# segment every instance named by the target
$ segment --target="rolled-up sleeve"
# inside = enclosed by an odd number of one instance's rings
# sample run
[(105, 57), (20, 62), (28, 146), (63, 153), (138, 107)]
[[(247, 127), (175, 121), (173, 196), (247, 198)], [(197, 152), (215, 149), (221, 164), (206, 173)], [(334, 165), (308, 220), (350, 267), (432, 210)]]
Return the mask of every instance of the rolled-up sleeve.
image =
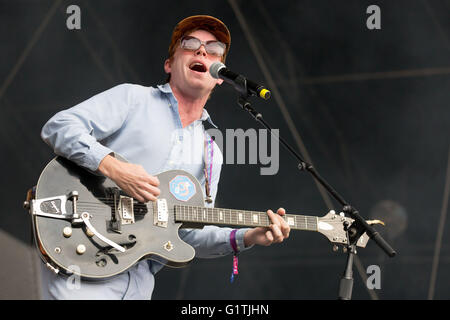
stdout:
[(133, 104), (132, 89), (132, 85), (126, 84), (121, 84), (96, 95), (89, 99), (69, 109), (61, 111), (54, 115), (43, 127), (41, 133), (41, 137), (48, 145), (52, 147), (55, 153), (64, 157), (92, 171), (96, 171), (100, 163), (105, 156), (113, 152), (107, 147), (101, 144), (101, 140), (105, 139), (114, 133), (122, 127)]

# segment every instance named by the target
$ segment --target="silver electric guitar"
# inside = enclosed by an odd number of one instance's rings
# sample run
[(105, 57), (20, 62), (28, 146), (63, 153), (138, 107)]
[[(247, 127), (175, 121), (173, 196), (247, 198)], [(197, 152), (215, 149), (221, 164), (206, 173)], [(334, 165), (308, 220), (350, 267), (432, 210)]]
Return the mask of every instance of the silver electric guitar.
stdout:
[[(161, 192), (157, 201), (144, 204), (137, 201), (122, 192), (113, 181), (102, 176), (97, 176), (62, 157), (55, 157), (44, 169), (33, 192), (29, 192), (25, 206), (29, 212), (32, 220), (35, 242), (44, 263), (56, 273), (64, 275), (78, 274), (83, 280), (100, 280), (109, 278), (125, 271), (142, 259), (153, 259), (172, 267), (181, 267), (187, 265), (195, 257), (195, 250), (178, 236), (178, 228), (199, 228), (208, 225), (253, 227), (262, 226), (269, 226), (270, 221), (266, 212), (216, 208), (205, 208), (201, 184), (189, 173), (179, 170), (172, 170), (158, 174)], [(324, 235), (331, 243), (345, 245), (348, 241), (344, 223), (353, 224), (353, 220), (331, 211), (323, 217), (289, 214), (283, 216), (292, 230), (316, 231)], [(357, 246), (365, 247), (369, 237), (364, 234), (357, 239)], [(116, 155), (121, 161), (125, 160)]]

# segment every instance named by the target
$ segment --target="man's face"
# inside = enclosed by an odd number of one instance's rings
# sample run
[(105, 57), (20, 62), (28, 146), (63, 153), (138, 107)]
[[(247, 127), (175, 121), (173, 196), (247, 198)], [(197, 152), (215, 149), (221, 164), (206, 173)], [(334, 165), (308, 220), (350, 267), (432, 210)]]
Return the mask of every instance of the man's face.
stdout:
[[(214, 62), (221, 61), (221, 57), (213, 55), (207, 53), (204, 45), (201, 45), (199, 49), (193, 51), (182, 49), (179, 44), (172, 58), (166, 60), (164, 66), (165, 72), (171, 74), (170, 83), (172, 88), (177, 87), (175, 88), (187, 96), (198, 97), (209, 94), (216, 84), (221, 84), (224, 80), (212, 78), (209, 72), (209, 68)], [(204, 42), (218, 39), (212, 34), (203, 30), (197, 30), (187, 35), (195, 37)]]

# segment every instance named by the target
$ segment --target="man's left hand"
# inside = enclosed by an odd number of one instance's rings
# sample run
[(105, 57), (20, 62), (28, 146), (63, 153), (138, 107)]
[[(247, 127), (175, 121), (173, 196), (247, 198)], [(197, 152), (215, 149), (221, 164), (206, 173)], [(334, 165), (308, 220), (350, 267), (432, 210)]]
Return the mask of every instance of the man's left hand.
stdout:
[(290, 229), (289, 225), (287, 223), (283, 218), (285, 214), (285, 209), (279, 208), (276, 214), (271, 210), (268, 210), (267, 213), (271, 221), (270, 227), (257, 227), (247, 231), (244, 236), (244, 243), (246, 247), (256, 244), (265, 246), (269, 246), (273, 243), (281, 243), (285, 239), (289, 237)]

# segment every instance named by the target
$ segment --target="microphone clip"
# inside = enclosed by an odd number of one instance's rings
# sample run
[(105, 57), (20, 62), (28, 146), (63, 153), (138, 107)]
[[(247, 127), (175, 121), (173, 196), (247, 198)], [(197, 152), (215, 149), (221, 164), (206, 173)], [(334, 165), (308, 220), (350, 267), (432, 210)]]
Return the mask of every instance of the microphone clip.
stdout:
[(238, 92), (239, 93), (237, 101), (239, 106), (244, 110), (249, 112), (255, 120), (260, 121), (262, 121), (263, 116), (262, 115), (262, 114), (255, 110), (252, 106), (248, 99), (255, 94), (252, 93), (248, 90), (247, 85), (247, 80), (244, 76), (240, 75), (238, 75), (235, 80), (233, 84), (233, 86)]
[(248, 97), (252, 95), (249, 93), (247, 86), (247, 80), (244, 76), (240, 75), (238, 75), (233, 83), (233, 87), (239, 92), (240, 96), (244, 96)]
[(248, 92), (242, 93), (241, 91), (238, 97), (238, 104), (242, 109), (247, 111), (252, 115), (255, 120), (260, 121), (262, 120), (262, 114), (255, 110), (252, 106), (248, 99), (251, 95), (248, 94)]

